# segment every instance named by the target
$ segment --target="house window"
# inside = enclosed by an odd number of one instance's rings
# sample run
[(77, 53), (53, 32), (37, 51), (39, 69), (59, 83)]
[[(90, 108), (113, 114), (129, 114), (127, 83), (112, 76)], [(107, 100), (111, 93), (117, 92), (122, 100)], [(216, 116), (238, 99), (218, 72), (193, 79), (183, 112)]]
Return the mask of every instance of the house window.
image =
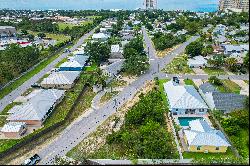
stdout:
[(176, 109), (176, 112), (178, 112), (178, 109)]
[(219, 147), (216, 147), (216, 150), (219, 150)]
[(197, 150), (201, 150), (201, 146), (197, 146)]
[(204, 109), (199, 109), (199, 112), (204, 112)]

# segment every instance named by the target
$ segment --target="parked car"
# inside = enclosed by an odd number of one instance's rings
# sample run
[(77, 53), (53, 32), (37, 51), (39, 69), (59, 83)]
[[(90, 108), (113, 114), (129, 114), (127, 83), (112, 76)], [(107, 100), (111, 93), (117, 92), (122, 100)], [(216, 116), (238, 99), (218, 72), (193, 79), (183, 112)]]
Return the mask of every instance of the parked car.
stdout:
[(39, 155), (37, 154), (35, 154), (35, 155), (28, 159), (26, 159), (22, 165), (34, 165), (38, 163), (41, 159)]
[(31, 85), (32, 88), (40, 88), (41, 86), (37, 83), (33, 83), (35, 84)]

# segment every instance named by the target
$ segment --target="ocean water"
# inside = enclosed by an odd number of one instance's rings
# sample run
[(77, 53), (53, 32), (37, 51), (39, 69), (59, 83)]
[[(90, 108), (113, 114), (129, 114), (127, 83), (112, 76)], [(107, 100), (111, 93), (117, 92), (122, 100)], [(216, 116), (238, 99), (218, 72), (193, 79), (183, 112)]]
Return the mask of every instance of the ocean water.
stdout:
[[(82, 10), (91, 9), (95, 10), (104, 9), (127, 9), (131, 10), (143, 7), (143, 0), (0, 0), (0, 9), (6, 8), (11, 9), (20, 9), (43, 10), (53, 9), (76, 10)], [(219, 0), (158, 0), (158, 8), (165, 10), (188, 10), (192, 11), (211, 12), (216, 11), (218, 7)]]

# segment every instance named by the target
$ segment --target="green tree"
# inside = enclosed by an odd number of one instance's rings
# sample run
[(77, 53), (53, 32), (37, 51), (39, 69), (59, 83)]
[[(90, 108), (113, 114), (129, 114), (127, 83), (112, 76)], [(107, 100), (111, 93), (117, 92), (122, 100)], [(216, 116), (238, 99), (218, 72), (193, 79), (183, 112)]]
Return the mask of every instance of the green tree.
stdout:
[(201, 55), (202, 51), (202, 50), (204, 47), (202, 42), (198, 40), (193, 42), (192, 42), (187, 46), (185, 50), (186, 54), (190, 55), (192, 57)]
[(209, 78), (209, 82), (215, 85), (222, 86), (220, 85), (224, 85), (223, 84), (220, 79), (219, 80), (216, 76), (212, 76), (210, 77)]
[(44, 33), (38, 33), (37, 36), (41, 38), (45, 38), (46, 36), (46, 34)]
[(85, 50), (88, 56), (89, 54), (91, 61), (97, 63), (99, 65), (102, 63), (100, 62), (105, 62), (110, 56), (110, 52), (111, 50), (110, 45), (106, 44), (108, 43), (96, 42), (92, 42), (94, 43), (88, 42), (86, 47)]

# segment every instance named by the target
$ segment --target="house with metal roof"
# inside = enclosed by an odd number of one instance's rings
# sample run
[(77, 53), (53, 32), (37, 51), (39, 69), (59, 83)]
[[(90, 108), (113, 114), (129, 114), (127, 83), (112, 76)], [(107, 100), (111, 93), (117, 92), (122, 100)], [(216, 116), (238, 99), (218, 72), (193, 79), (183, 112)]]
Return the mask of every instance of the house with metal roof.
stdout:
[(18, 138), (24, 134), (27, 130), (27, 126), (25, 122), (7, 122), (9, 123), (5, 124), (1, 130), (1, 134), (2, 132), (6, 138)]
[(64, 89), (68, 89), (72, 88), (75, 82), (79, 77), (81, 72), (79, 71), (61, 71), (57, 72), (54, 72), (50, 74), (46, 79), (45, 77), (41, 83), (40, 82), (41, 87), (45, 88)]
[(191, 85), (180, 85), (180, 84), (173, 81), (170, 81), (164, 84), (164, 86), (165, 93), (166, 93), (169, 105), (169, 108), (172, 114), (175, 115), (195, 114), (202, 115), (206, 114), (208, 110), (208, 107), (196, 89)]
[(220, 92), (211, 84), (207, 82), (199, 86), (199, 91), (201, 95), (204, 99), (208, 105), (211, 110), (219, 110), (225, 112), (223, 113), (228, 113), (234, 110), (239, 109), (243, 109), (244, 107), (244, 102), (246, 98), (246, 96), (233, 93), (224, 93)]
[(94, 35), (93, 33), (92, 39), (94, 40), (101, 41), (105, 41), (110, 37), (106, 34), (102, 33), (96, 33)]
[(59, 66), (59, 71), (82, 71), (84, 68), (89, 58), (89, 56), (76, 55), (74, 56), (73, 57), (68, 60), (70, 61), (65, 62)]
[(187, 63), (190, 68), (203, 68), (207, 66), (207, 60), (202, 56), (196, 56), (187, 60), (189, 61)]
[(51, 89), (47, 90), (43, 89), (36, 94), (26, 102), (20, 105), (15, 106), (8, 112), (11, 112), (7, 119), (8, 122), (24, 122), (28, 125), (39, 126), (41, 126), (46, 119), (51, 113), (57, 104), (62, 100), (64, 96), (65, 90), (61, 90)]
[(215, 153), (224, 153), (226, 152), (228, 147), (231, 146), (224, 135), (220, 130), (216, 130), (212, 128), (209, 125), (205, 120), (194, 120), (189, 122), (189, 129), (183, 130), (182, 131), (184, 136), (184, 140), (188, 147), (189, 148), (187, 148), (189, 152), (201, 152), (210, 153), (208, 152)]

